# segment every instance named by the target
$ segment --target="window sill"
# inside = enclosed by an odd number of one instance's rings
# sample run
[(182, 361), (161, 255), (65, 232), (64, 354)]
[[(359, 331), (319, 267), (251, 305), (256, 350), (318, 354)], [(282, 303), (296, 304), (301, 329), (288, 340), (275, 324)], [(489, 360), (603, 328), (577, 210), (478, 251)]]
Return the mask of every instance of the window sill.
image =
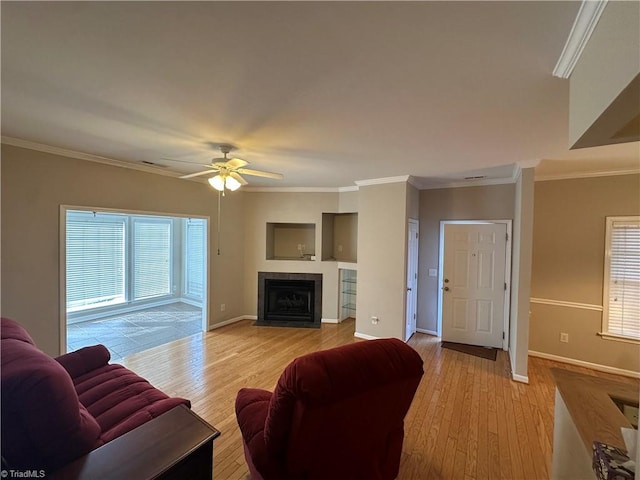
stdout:
[(630, 337), (603, 332), (598, 332), (597, 335), (601, 336), (603, 339), (635, 344), (640, 344), (640, 339), (638, 338)]

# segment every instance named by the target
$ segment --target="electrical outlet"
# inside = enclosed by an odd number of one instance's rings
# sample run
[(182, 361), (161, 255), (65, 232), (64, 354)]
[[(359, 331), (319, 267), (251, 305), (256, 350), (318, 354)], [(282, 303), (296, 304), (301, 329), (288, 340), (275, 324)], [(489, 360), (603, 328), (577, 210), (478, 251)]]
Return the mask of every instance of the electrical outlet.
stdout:
[(220, 311), (224, 311), (226, 310), (226, 306), (223, 302), (220, 306)]
[(371, 322), (373, 325), (377, 325), (379, 321), (378, 317), (376, 316), (372, 316), (371, 318)]
[(562, 332), (561, 334), (560, 332), (560, 342), (567, 343), (569, 342), (569, 334), (567, 333)]

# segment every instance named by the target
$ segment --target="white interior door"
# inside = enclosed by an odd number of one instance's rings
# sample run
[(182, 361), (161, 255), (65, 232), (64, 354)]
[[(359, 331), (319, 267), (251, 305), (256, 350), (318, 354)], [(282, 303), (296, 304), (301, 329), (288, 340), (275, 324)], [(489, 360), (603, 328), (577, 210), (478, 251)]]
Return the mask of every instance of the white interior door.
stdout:
[(444, 224), (444, 258), (442, 291), (442, 340), (452, 342), (501, 348), (503, 344), (505, 285), (506, 239), (506, 225), (499, 223), (494, 224)]
[(410, 219), (408, 225), (408, 239), (407, 262), (407, 284), (406, 307), (405, 334), (405, 342), (416, 332), (417, 300), (417, 281), (418, 259), (418, 220)]

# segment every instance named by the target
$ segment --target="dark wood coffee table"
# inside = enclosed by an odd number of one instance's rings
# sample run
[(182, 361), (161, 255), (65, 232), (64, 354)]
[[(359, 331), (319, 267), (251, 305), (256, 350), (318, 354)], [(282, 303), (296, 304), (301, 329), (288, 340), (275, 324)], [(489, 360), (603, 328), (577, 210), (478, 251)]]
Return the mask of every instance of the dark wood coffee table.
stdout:
[(53, 474), (51, 478), (62, 479), (140, 479), (202, 479), (211, 480), (213, 471), (213, 440), (220, 435), (218, 431), (189, 409), (181, 405), (121, 436), (67, 465)]

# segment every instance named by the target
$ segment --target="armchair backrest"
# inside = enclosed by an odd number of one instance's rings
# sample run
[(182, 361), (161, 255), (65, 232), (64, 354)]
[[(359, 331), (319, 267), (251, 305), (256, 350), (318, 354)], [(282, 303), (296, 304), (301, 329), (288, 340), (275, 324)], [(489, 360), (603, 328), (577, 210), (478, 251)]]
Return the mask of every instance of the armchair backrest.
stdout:
[(285, 370), (279, 380), (272, 397), (265, 425), (265, 443), (269, 454), (283, 459), (286, 471), (294, 478), (298, 475), (305, 478), (395, 478), (398, 472), (404, 432), (404, 420), (423, 373), (423, 361), (415, 350), (396, 338), (361, 342), (310, 354), (294, 360)]
[(95, 447), (100, 435), (100, 426), (80, 403), (71, 378), (62, 365), (38, 349), (25, 329), (13, 320), (2, 318), (0, 328), (0, 374), (2, 455), (10, 468), (23, 469), (45, 469), (48, 473), (71, 460), (90, 451)]

